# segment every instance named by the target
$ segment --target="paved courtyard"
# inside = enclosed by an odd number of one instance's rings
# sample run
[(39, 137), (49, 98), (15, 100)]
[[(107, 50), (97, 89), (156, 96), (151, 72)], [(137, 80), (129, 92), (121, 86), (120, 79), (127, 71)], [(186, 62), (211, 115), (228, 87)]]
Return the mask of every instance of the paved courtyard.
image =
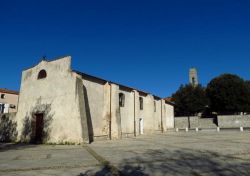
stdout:
[(0, 144), (0, 175), (7, 176), (21, 175), (25, 176), (38, 175), (58, 175), (62, 176), (67, 175), (83, 176), (94, 175), (133, 175), (137, 176), (150, 175), (192, 175), (196, 176), (200, 175), (217, 176), (230, 175), (228, 176), (243, 175), (250, 175), (250, 132), (228, 131), (220, 132), (209, 131), (205, 132), (185, 132), (148, 135), (140, 136), (136, 138), (129, 138), (121, 140), (111, 141), (99, 141), (92, 144), (84, 146), (48, 145), (22, 145)]

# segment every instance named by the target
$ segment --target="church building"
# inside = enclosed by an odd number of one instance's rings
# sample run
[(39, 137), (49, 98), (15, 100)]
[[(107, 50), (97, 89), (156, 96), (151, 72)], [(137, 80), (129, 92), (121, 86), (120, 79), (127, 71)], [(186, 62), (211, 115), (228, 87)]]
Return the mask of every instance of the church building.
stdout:
[(51, 61), (42, 60), (39, 64), (22, 72), (21, 86), (20, 91), (18, 107), (18, 111), (16, 115), (18, 136), (17, 141), (41, 143), (89, 143), (96, 140), (111, 139), (118, 139), (159, 132), (163, 132), (168, 130), (174, 128), (174, 109), (173, 104), (159, 97), (143, 91), (90, 75), (77, 71), (71, 69), (71, 57), (67, 56)]

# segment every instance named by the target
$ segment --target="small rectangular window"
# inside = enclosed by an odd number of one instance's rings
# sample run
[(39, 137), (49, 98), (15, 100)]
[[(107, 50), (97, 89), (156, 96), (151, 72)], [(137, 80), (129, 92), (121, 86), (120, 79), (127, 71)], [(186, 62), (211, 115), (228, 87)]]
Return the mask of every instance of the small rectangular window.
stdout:
[(141, 110), (143, 110), (143, 98), (141, 97), (139, 97), (140, 109)]
[(119, 93), (119, 105), (120, 107), (124, 107), (125, 103), (125, 95), (123, 93)]
[(12, 104), (11, 103), (10, 108), (15, 109), (16, 107), (16, 106)]
[(1, 99), (4, 99), (5, 98), (5, 94), (1, 94)]

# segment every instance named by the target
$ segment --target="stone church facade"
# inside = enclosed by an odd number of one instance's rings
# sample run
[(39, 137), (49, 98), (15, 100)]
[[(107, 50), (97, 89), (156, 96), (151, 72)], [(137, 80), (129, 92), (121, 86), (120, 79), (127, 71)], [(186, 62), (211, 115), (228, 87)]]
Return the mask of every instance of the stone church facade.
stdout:
[(53, 61), (47, 61), (43, 60), (37, 65), (22, 72), (22, 76), (19, 100), (18, 111), (16, 115), (18, 136), (16, 140), (29, 142), (30, 141), (46, 143), (89, 143), (99, 139), (120, 139), (126, 137), (131, 137), (143, 134), (166, 131), (168, 129), (174, 128), (174, 108), (172, 104), (156, 96), (136, 89), (82, 73), (71, 69), (71, 57), (67, 56)]

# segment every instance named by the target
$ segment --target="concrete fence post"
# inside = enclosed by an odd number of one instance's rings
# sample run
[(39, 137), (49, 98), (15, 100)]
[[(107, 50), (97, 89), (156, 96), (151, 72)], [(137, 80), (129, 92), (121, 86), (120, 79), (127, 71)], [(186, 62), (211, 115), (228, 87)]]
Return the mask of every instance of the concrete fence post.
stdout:
[(199, 130), (198, 126), (197, 128), (196, 126), (196, 132), (200, 131)]
[(190, 131), (189, 130), (186, 126), (186, 132)]
[(217, 132), (221, 131), (220, 130), (220, 127), (217, 127)]
[(176, 128), (176, 132), (180, 131), (178, 130), (180, 129)]
[(240, 127), (240, 131), (243, 132), (244, 130), (244, 128), (242, 127)]

